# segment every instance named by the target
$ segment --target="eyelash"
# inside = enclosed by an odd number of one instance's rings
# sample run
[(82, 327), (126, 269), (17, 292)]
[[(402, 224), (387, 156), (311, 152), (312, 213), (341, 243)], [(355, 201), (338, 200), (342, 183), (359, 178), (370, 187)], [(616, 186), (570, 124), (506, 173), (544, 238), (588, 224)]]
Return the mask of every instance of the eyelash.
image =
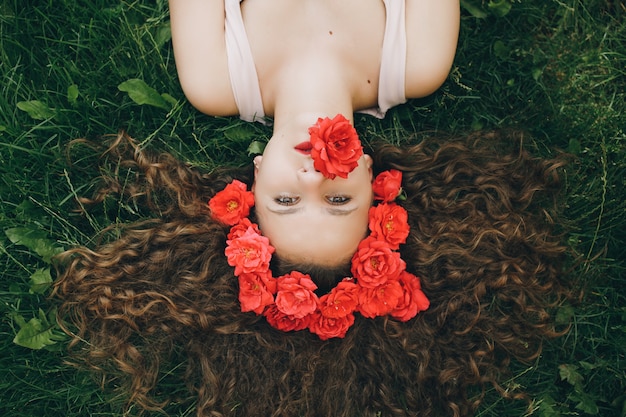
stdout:
[(294, 205), (299, 201), (299, 197), (287, 196), (280, 196), (276, 198), (275, 197), (275, 202), (280, 205), (285, 206), (290, 206)]
[[(330, 204), (335, 205), (343, 205), (348, 203), (351, 199), (352, 198), (348, 197), (340, 195), (335, 195), (331, 196), (325, 197)], [(334, 203), (333, 199), (339, 199), (342, 201), (335, 202)]]

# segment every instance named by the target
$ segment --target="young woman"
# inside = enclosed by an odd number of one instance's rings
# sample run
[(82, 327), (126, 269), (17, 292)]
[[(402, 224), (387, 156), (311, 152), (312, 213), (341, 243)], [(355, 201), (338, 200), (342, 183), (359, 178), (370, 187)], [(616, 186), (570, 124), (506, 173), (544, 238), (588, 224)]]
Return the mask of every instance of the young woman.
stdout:
[[(568, 295), (558, 269), (564, 248), (554, 230), (554, 203), (562, 161), (537, 159), (526, 151), (522, 134), (475, 133), (465, 138), (420, 139), (404, 150), (372, 139), (373, 146), (363, 150), (351, 125), (353, 111), (368, 110), (381, 117), (390, 106), (433, 92), (445, 79), (453, 57), (458, 31), (459, 3), (453, 0), (302, 0), (170, 0), (173, 38), (180, 81), (190, 102), (209, 115), (240, 115), (245, 119), (273, 123), (273, 137), (250, 169), (202, 173), (167, 154), (152, 154), (121, 133), (102, 156), (115, 164), (91, 202), (96, 203), (117, 194), (148, 210), (151, 219), (130, 224), (95, 248), (74, 248), (59, 257), (55, 294), (62, 300), (58, 312), (78, 362), (95, 370), (143, 409), (159, 408), (171, 400), (194, 403), (198, 416), (459, 416), (473, 413), (489, 384), (507, 398), (524, 397), (513, 387), (501, 387), (511, 359), (532, 360), (540, 354), (542, 338), (557, 334), (550, 321), (550, 309)], [(189, 391), (168, 392), (183, 384)]]
[(308, 128), (320, 118), (342, 115), (352, 122), (353, 111), (367, 111), (381, 118), (390, 107), (412, 98), (425, 96), (436, 90), (448, 75), (454, 56), (458, 37), (460, 8), (458, 0), (356, 0), (334, 1), (304, 0), (169, 0), (175, 57), (180, 81), (188, 100), (202, 112), (211, 115), (240, 115), (244, 120), (265, 122), (272, 118), (273, 134), (262, 156), (256, 158), (255, 196), (260, 225), (280, 256), (291, 261), (331, 265), (338, 265), (351, 257), (365, 232), (371, 199), (365, 185), (371, 182), (371, 160), (364, 154), (355, 171), (346, 178), (326, 179), (314, 169), (306, 145), (309, 141)]

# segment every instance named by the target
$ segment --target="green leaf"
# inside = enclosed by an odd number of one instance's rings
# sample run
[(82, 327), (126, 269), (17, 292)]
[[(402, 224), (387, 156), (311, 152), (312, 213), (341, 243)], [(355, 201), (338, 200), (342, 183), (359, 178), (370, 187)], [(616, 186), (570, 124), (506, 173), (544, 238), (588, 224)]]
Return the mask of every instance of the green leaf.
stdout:
[(249, 156), (252, 155), (258, 155), (262, 154), (266, 145), (266, 143), (261, 141), (253, 140), (248, 147), (247, 151)]
[(489, 10), (493, 12), (493, 14), (499, 17), (502, 17), (509, 13), (512, 7), (512, 5), (509, 0), (491, 0), (488, 4)]
[(556, 314), (555, 320), (557, 324), (569, 324), (574, 317), (575, 315), (575, 311), (573, 307), (569, 305), (565, 305), (561, 307), (560, 307)]
[(12, 316), (14, 321), (17, 323), (20, 328), (24, 327), (27, 324), (24, 318), (20, 315), (16, 315), (18, 314)]
[(162, 93), (161, 96), (164, 100), (170, 104), (171, 104), (171, 107), (174, 107), (177, 103), (178, 105), (178, 100), (177, 100), (172, 96), (171, 95), (166, 93)]
[(143, 80), (137, 79), (130, 79), (118, 85), (120, 91), (128, 93), (129, 97), (138, 105), (149, 105), (166, 110), (170, 110), (172, 107), (168, 101), (164, 98), (153, 88), (146, 84)]
[(396, 198), (400, 201), (406, 201), (407, 197), (407, 194), (405, 190), (401, 187), (398, 195)]
[(575, 155), (579, 154), (582, 150), (581, 143), (577, 140), (573, 138), (569, 140), (567, 151)]
[(155, 36), (155, 42), (157, 46), (157, 47), (161, 47), (171, 40), (171, 25), (168, 23), (164, 24), (162, 24), (158, 29)]
[(579, 402), (576, 406), (576, 408), (582, 411), (587, 414), (593, 415), (597, 415), (599, 413), (599, 409), (594, 398), (591, 397), (591, 396), (581, 392), (579, 392), (578, 395)]
[(79, 96), (79, 90), (77, 84), (73, 84), (68, 87), (67, 92), (67, 98), (69, 103), (73, 105), (74, 103), (75, 105)]
[(561, 414), (559, 412), (556, 408), (556, 403), (554, 399), (548, 394), (544, 394), (541, 398), (539, 405), (539, 412), (541, 417), (560, 417)]
[(255, 137), (256, 133), (254, 129), (242, 124), (238, 124), (228, 128), (223, 131), (224, 135), (229, 141), (234, 142), (246, 142), (251, 140)]
[(614, 409), (618, 411), (618, 413), (619, 417), (626, 417), (626, 394), (622, 394), (617, 397), (611, 401), (611, 406), (615, 408)]
[(565, 364), (561, 364), (563, 365), (559, 365), (559, 373), (561, 380), (565, 380), (573, 386), (582, 383), (583, 379), (582, 375), (578, 371), (578, 367), (575, 365)]
[(469, 12), (473, 16), (476, 18), (485, 18), (488, 14), (479, 6), (480, 2), (475, 0), (460, 0), (461, 6)]
[(43, 210), (38, 206), (34, 205), (30, 200), (24, 200), (14, 208), (14, 212), (17, 219), (21, 220), (22, 223), (28, 223), (32, 221), (32, 220), (39, 221), (46, 218), (47, 216), (44, 210)]
[(472, 130), (474, 131), (478, 131), (483, 129), (484, 127), (484, 125), (482, 121), (477, 118), (473, 118), (473, 120), (471, 126)]
[(43, 120), (52, 118), (55, 114), (54, 110), (52, 109), (46, 104), (38, 100), (34, 100), (30, 101), (21, 101), (17, 103), (17, 108), (27, 113), (32, 118), (36, 120)]
[(494, 53), (498, 58), (503, 59), (508, 57), (509, 55), (509, 49), (503, 41), (499, 40), (498, 40), (494, 42), (493, 47)]
[(64, 339), (63, 335), (54, 332), (55, 325), (50, 322), (43, 311), (40, 308), (39, 313), (39, 318), (34, 317), (27, 322), (26, 323), (24, 318), (18, 315), (14, 317), (19, 326), (21, 327), (13, 340), (14, 343), (20, 346), (37, 350), (53, 345)]
[(20, 294), (22, 293), (22, 289), (19, 285), (15, 283), (11, 283), (10, 285), (9, 283), (9, 292), (13, 294)]
[(30, 293), (37, 294), (42, 294), (46, 292), (53, 282), (50, 271), (50, 268), (40, 268), (33, 273), (30, 278), (31, 283), (30, 288)]
[(585, 370), (588, 371), (595, 369), (599, 366), (598, 365), (585, 361), (579, 361), (580, 366)]
[(39, 255), (45, 262), (50, 263), (52, 257), (57, 254), (63, 251), (63, 247), (57, 246), (55, 242), (49, 239), (44, 231), (27, 227), (18, 227), (5, 230), (6, 235), (12, 243), (25, 246)]

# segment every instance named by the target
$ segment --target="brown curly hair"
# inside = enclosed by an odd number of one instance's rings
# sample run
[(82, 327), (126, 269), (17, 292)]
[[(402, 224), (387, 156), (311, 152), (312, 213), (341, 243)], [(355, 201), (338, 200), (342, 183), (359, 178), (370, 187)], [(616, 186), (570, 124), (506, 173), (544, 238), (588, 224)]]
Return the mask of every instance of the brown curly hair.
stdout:
[[(372, 148), (376, 171), (394, 168), (403, 171), (403, 188), (408, 199), (400, 203), (409, 211), (410, 237), (400, 251), (409, 271), (421, 277), (423, 289), (431, 301), (431, 308), (405, 324), (387, 318), (365, 319), (359, 316), (344, 339), (324, 341), (305, 331), (286, 333), (272, 329), (261, 317), (239, 311), (237, 283), (224, 255), (226, 228), (210, 219), (206, 201), (235, 177), (250, 184), (251, 169), (219, 170), (204, 174), (166, 153), (150, 153), (121, 133), (104, 154), (113, 164), (91, 204), (117, 194), (152, 212), (152, 218), (127, 225), (118, 237), (106, 240), (93, 249), (78, 246), (57, 258), (58, 276), (53, 294), (60, 299), (59, 318), (66, 332), (72, 336), (71, 349), (75, 363), (90, 367), (127, 394), (129, 401), (147, 410), (162, 407), (171, 398), (161, 395), (160, 378), (180, 378), (192, 393), (199, 416), (465, 416), (475, 410), (489, 385), (506, 397), (523, 397), (523, 393), (500, 386), (512, 358), (528, 362), (539, 355), (543, 338), (557, 335), (551, 316), (552, 309), (568, 295), (561, 266), (565, 251), (556, 224), (556, 195), (560, 186), (559, 172), (565, 162), (561, 159), (547, 160), (531, 156), (524, 146), (524, 134), (490, 132), (443, 140), (422, 138), (417, 145), (401, 148), (385, 143)], [(134, 180), (121, 179), (120, 168), (131, 168)], [(183, 363), (184, 372), (171, 372), (170, 367)]]

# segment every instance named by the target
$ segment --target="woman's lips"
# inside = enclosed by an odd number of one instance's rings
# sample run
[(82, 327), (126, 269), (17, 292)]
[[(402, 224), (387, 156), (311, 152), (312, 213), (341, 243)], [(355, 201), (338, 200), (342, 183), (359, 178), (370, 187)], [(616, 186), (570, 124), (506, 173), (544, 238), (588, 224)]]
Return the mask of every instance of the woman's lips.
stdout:
[(306, 141), (299, 144), (294, 147), (295, 150), (303, 154), (308, 155), (310, 154), (312, 147), (312, 145), (310, 141)]

